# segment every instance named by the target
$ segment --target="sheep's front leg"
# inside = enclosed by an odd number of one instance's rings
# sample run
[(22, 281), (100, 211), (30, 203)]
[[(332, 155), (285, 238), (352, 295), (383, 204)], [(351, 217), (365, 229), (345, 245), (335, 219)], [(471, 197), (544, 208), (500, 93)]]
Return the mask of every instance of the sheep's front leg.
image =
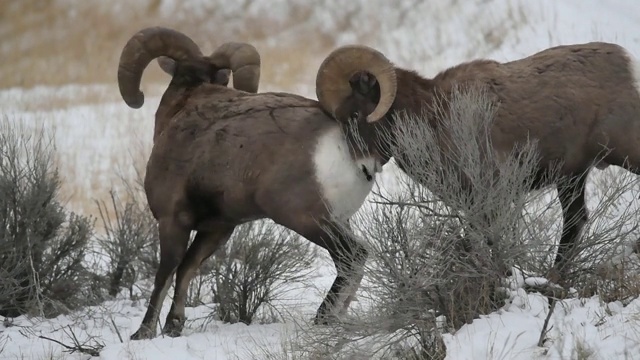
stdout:
[(309, 238), (312, 241), (326, 248), (334, 262), (337, 275), (330, 289), (325, 298), (319, 307), (314, 322), (316, 324), (329, 324), (347, 311), (350, 304), (353, 300), (363, 277), (364, 267), (368, 254), (366, 247), (351, 233), (349, 226), (332, 226), (330, 227), (323, 227), (316, 235)]

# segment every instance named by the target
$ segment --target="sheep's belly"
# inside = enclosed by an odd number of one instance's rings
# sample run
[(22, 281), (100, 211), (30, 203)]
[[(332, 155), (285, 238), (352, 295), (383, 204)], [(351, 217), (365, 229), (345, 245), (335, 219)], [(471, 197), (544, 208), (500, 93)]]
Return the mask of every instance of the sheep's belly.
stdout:
[[(323, 134), (318, 140), (314, 155), (315, 174), (324, 198), (333, 216), (339, 219), (348, 219), (361, 207), (372, 188), (375, 178), (375, 160), (371, 158), (365, 158), (354, 161), (350, 156), (345, 138), (339, 127), (336, 126)], [(363, 170), (363, 165), (366, 169), (371, 177), (368, 181), (367, 176)]]

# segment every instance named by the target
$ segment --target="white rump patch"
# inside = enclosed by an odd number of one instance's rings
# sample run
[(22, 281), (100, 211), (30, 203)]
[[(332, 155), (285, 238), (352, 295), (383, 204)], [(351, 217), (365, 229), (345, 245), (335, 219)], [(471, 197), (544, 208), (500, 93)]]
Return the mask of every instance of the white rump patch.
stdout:
[[(375, 173), (380, 171), (380, 167), (374, 158), (366, 158), (353, 161), (345, 137), (340, 127), (336, 125), (320, 136), (314, 152), (314, 161), (316, 178), (321, 188), (322, 194), (333, 216), (345, 221), (358, 211), (367, 196), (372, 189), (375, 178)], [(372, 178), (368, 180), (363, 168), (364, 166)]]
[(640, 97), (640, 62), (634, 55), (627, 51), (626, 54), (629, 60), (630, 68), (633, 78), (633, 82), (637, 92)]

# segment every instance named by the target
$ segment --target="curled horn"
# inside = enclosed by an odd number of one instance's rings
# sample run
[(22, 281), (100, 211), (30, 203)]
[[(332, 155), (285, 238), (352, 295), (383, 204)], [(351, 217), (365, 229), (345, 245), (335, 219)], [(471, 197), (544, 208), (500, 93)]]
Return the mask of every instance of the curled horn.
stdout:
[(338, 107), (352, 92), (349, 80), (357, 71), (367, 71), (377, 79), (380, 87), (380, 100), (372, 113), (367, 116), (367, 121), (371, 123), (380, 120), (391, 107), (395, 99), (397, 87), (396, 73), (393, 64), (380, 52), (372, 48), (361, 45), (348, 45), (336, 49), (327, 56), (320, 66), (316, 78), (316, 95), (323, 108), (335, 117), (335, 112)]
[(220, 68), (225, 68), (232, 69), (234, 88), (240, 90), (253, 93), (257, 93), (259, 84), (261, 59), (259, 54), (255, 47), (249, 44), (240, 42), (228, 42), (221, 45), (211, 54), (210, 58), (213, 64)]
[(144, 102), (144, 95), (140, 89), (142, 74), (147, 65), (154, 59), (161, 56), (165, 56), (177, 61), (194, 58), (203, 57), (200, 49), (191, 38), (178, 31), (162, 27), (150, 27), (142, 30), (131, 37), (123, 48), (120, 58), (118, 70), (118, 83), (121, 95), (127, 105), (133, 108), (140, 108)]

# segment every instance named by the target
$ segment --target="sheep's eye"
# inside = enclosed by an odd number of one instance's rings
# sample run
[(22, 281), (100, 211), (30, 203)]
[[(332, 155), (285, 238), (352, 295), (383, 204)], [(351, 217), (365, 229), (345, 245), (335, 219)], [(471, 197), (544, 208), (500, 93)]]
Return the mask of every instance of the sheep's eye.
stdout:
[(358, 111), (353, 111), (355, 112), (352, 112), (350, 116), (350, 120), (357, 120), (359, 119), (359, 115), (360, 115)]

